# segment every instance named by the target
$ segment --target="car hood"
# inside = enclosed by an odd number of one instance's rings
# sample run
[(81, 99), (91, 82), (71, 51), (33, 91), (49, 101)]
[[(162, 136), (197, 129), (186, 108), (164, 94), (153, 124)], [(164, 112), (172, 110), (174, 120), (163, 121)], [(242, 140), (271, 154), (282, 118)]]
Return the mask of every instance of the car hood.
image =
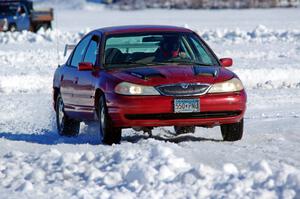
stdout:
[(156, 86), (164, 84), (187, 83), (202, 83), (211, 84), (224, 81), (230, 79), (234, 76), (234, 73), (224, 68), (219, 67), (205, 66), (194, 66), (188, 65), (182, 66), (169, 66), (164, 65), (164, 66), (139, 67), (135, 68), (119, 69), (110, 70), (109, 73), (113, 76), (123, 81), (139, 84), (143, 85)]

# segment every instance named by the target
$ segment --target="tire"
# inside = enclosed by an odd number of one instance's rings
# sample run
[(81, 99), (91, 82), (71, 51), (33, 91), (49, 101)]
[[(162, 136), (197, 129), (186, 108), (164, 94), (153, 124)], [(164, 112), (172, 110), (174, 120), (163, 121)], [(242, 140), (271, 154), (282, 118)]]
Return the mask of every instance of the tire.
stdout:
[(174, 129), (177, 135), (181, 134), (194, 133), (195, 133), (195, 126), (174, 126)]
[(77, 136), (79, 133), (80, 126), (80, 122), (69, 118), (65, 113), (64, 110), (64, 104), (61, 95), (59, 94), (56, 100), (56, 121), (58, 134), (62, 136), (69, 136), (69, 137), (73, 136)]
[(49, 29), (51, 29), (51, 24), (50, 23), (46, 23), (46, 22), (42, 24), (41, 25), (39, 29), (43, 28), (45, 31)]
[(222, 136), (224, 141), (234, 141), (241, 140), (243, 135), (243, 129), (244, 123), (243, 118), (240, 122), (231, 124), (227, 124), (221, 125), (221, 130)]
[(15, 24), (11, 24), (11, 26), (10, 24), (8, 30), (11, 32), (16, 32), (17, 30), (17, 28)]
[(100, 126), (100, 134), (102, 142), (102, 143), (110, 145), (115, 144), (119, 144), (121, 140), (121, 130), (120, 128), (116, 128), (114, 127), (110, 118), (108, 114), (105, 97), (102, 95), (99, 100), (98, 109), (98, 115)]

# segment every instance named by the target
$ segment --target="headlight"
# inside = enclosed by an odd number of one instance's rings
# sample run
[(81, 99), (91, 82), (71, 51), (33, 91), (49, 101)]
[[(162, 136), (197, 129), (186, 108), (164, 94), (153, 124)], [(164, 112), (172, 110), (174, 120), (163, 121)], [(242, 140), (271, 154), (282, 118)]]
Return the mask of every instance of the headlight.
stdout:
[(237, 78), (231, 78), (233, 79), (223, 82), (214, 84), (210, 89), (208, 93), (217, 93), (230, 92), (234, 92), (243, 90), (244, 88), (241, 81)]
[(160, 94), (154, 87), (148, 86), (144, 86), (130, 83), (126, 82), (121, 82), (115, 87), (115, 91), (117, 94), (128, 95), (160, 95)]

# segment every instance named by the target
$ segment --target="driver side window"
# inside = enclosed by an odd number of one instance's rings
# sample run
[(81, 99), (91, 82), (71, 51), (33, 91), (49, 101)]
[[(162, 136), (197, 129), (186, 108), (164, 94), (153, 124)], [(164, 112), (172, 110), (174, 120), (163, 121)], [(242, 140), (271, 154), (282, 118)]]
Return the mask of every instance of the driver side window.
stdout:
[(89, 35), (87, 36), (80, 41), (80, 42), (75, 49), (72, 57), (71, 64), (72, 67), (78, 67), (78, 64), (83, 60), (83, 56), (85, 53), (87, 47), (91, 38), (91, 35)]

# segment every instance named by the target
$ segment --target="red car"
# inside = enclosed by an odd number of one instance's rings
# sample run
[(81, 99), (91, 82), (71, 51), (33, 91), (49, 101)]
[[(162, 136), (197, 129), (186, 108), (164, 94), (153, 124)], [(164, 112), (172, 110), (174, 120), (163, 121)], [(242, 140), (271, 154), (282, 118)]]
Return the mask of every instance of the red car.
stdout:
[(169, 26), (118, 26), (98, 29), (90, 32), (78, 43), (64, 65), (58, 67), (54, 75), (53, 88), (53, 97), (57, 120), (57, 128), (60, 135), (73, 136), (79, 134), (79, 126), (81, 121), (97, 120), (100, 124), (99, 132), (103, 142), (108, 144), (119, 143), (121, 139), (121, 129), (126, 128), (132, 128), (150, 133), (153, 127), (164, 126), (174, 126), (176, 134), (195, 132), (195, 126), (206, 127), (221, 126), (221, 133), (225, 141), (232, 141), (241, 140), (243, 133), (243, 118), (246, 107), (246, 94), (243, 86), (237, 75), (224, 67), (232, 66), (232, 59), (228, 58), (219, 59), (204, 41), (193, 31), (185, 28)]

